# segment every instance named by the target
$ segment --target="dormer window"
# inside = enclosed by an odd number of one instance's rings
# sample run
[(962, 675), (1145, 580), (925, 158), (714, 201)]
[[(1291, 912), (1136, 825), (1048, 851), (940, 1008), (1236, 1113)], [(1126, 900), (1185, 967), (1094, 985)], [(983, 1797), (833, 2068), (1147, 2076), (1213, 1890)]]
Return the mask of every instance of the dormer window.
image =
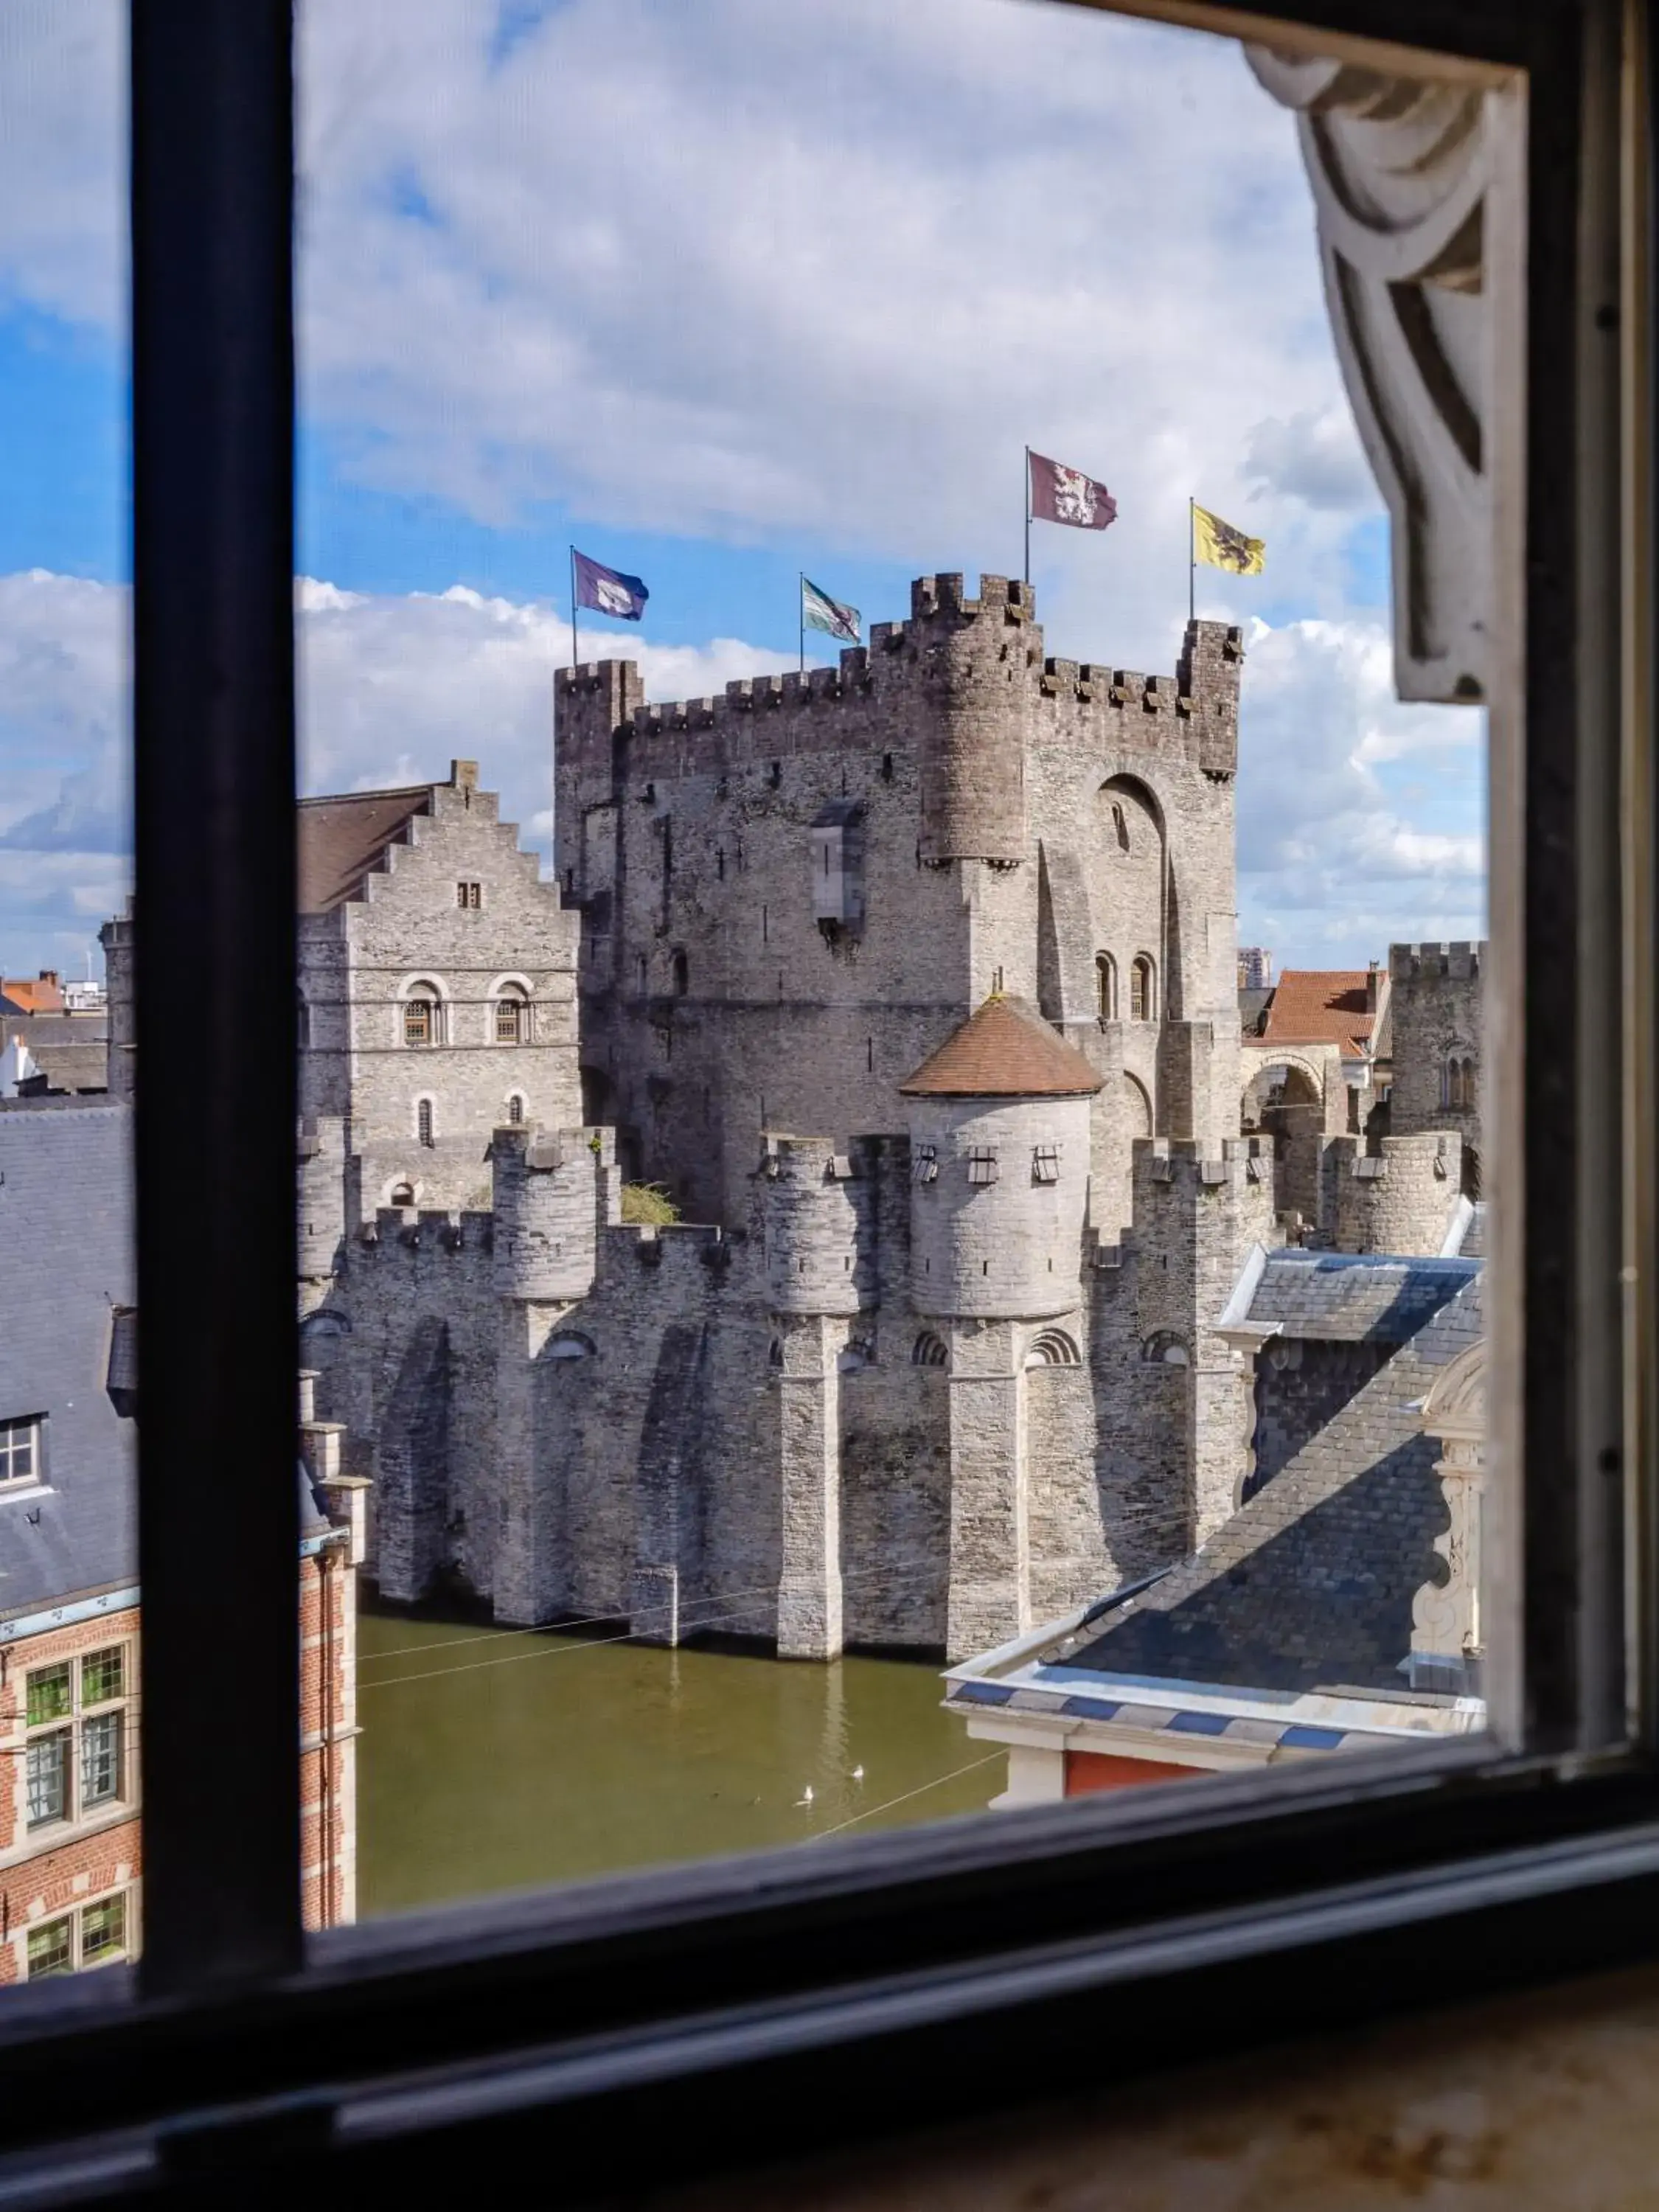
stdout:
[(479, 911), (482, 905), (482, 885), (478, 880), (462, 880), (456, 884), (456, 902), (458, 908), (467, 911)]
[(988, 1148), (975, 1148), (969, 1152), (968, 1163), (968, 1177), (970, 1187), (984, 1187), (994, 1183), (999, 1178), (998, 1156), (994, 1151)]

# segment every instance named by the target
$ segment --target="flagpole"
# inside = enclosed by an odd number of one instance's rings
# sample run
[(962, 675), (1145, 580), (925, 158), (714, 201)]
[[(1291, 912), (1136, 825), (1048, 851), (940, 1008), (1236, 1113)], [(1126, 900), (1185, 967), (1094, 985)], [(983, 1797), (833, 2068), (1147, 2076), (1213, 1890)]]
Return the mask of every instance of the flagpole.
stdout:
[(574, 672), (578, 665), (576, 581), (574, 544), (569, 548), (572, 645), (572, 669)]
[(1027, 445), (1024, 449), (1024, 582), (1029, 591), (1030, 582), (1030, 464), (1031, 448)]
[(798, 672), (804, 674), (805, 657), (804, 631), (805, 628), (804, 603), (804, 592), (805, 583), (804, 572), (798, 572), (798, 625), (799, 653)]
[(1189, 623), (1195, 620), (1195, 573), (1196, 568), (1194, 498), (1189, 495)]

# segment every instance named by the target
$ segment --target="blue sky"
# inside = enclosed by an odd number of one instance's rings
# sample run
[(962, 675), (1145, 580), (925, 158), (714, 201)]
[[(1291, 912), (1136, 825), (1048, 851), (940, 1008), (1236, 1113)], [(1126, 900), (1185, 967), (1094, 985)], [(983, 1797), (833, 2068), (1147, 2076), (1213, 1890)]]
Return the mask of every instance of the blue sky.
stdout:
[[(653, 599), (639, 630), (584, 620), (582, 651), (635, 653), (653, 696), (683, 696), (794, 658), (799, 569), (878, 620), (904, 612), (914, 574), (1018, 568), (1024, 442), (1104, 476), (1121, 501), (1109, 532), (1035, 532), (1035, 580), (1050, 651), (1149, 670), (1171, 667), (1186, 608), (1185, 499), (1196, 495), (1269, 543), (1268, 575), (1252, 584), (1200, 571), (1200, 611), (1249, 625), (1239, 796), (1241, 935), (1297, 965), (1361, 962), (1394, 938), (1477, 933), (1482, 909), (1479, 716), (1395, 702), (1387, 676), (1387, 524), (1353, 434), (1331, 349), (1294, 130), (1223, 41), (1020, 0), (798, 0), (781, 11), (767, 0), (355, 0), (302, 9), (301, 640), (305, 778), (313, 789), (441, 774), (452, 754), (476, 755), (532, 842), (548, 836), (548, 676), (568, 650), (568, 543), (646, 577)], [(0, 133), (0, 967), (75, 966), (125, 885), (125, 455), (118, 10), (113, 0), (10, 0)]]

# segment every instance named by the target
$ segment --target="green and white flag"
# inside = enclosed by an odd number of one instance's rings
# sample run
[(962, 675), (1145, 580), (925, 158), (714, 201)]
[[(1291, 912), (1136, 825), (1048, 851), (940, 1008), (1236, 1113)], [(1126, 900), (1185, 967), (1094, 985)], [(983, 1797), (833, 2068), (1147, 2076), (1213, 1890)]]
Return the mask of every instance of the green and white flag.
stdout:
[(845, 643), (855, 645), (860, 641), (861, 616), (858, 609), (838, 602), (803, 576), (801, 581), (803, 624), (828, 634)]

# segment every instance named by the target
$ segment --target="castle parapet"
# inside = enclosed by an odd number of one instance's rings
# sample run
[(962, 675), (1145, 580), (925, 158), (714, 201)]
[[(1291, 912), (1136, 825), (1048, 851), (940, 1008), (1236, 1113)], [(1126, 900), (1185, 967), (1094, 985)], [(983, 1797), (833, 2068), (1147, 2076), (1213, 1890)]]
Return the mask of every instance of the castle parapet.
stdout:
[(855, 1141), (842, 1152), (830, 1139), (766, 1134), (761, 1167), (761, 1212), (765, 1243), (769, 1304), (775, 1313), (805, 1315), (852, 1315), (873, 1302), (875, 1289), (873, 1245), (873, 1186), (863, 1146)]
[(1461, 1195), (1463, 1140), (1455, 1130), (1387, 1137), (1375, 1154), (1365, 1152), (1363, 1139), (1352, 1135), (1336, 1136), (1328, 1142), (1322, 1158), (1321, 1226), (1334, 1249), (1346, 1252), (1431, 1256), (1441, 1254)]
[(513, 1127), (497, 1128), (491, 1139), (495, 1289), (505, 1298), (550, 1302), (576, 1301), (589, 1295), (596, 1271), (598, 1233), (604, 1193), (602, 1134), (597, 1130), (578, 1129), (550, 1133)]
[(1407, 982), (1438, 978), (1466, 981), (1478, 980), (1484, 966), (1487, 946), (1486, 940), (1395, 944), (1389, 946), (1389, 973), (1392, 981)]

